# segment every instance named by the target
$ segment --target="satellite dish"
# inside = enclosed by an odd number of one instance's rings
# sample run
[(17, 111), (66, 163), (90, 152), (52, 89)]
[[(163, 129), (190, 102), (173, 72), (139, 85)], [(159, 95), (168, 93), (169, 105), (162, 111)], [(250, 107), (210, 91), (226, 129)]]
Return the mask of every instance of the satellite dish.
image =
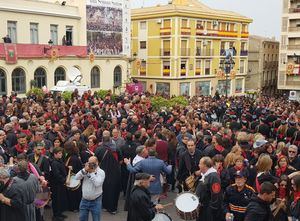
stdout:
[(81, 78), (81, 73), (79, 69), (75, 67), (70, 67), (72, 68), (69, 68), (66, 74), (67, 76), (70, 80), (70, 81), (76, 83), (74, 82), (79, 82), (82, 77)]

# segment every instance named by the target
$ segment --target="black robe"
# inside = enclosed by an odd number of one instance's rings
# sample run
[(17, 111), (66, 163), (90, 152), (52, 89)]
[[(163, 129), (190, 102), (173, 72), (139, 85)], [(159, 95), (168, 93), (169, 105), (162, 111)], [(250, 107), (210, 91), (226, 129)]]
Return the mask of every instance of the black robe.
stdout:
[[(105, 173), (105, 180), (103, 186), (103, 200), (102, 198), (103, 208), (105, 209), (109, 212), (113, 212), (117, 211), (119, 196), (121, 188), (121, 177), (120, 166), (119, 161), (121, 158), (120, 153), (116, 150), (117, 151), (112, 151), (111, 145), (115, 145), (110, 142), (111, 143), (104, 143), (99, 147), (95, 150), (95, 155), (98, 159), (100, 163), (100, 167)], [(116, 160), (114, 156), (118, 155), (118, 160)]]
[(50, 183), (50, 184), (52, 195), (51, 194), (52, 202), (53, 216), (58, 216), (62, 214), (62, 212), (63, 212), (68, 209), (68, 205), (67, 194), (65, 185), (67, 174), (64, 163), (60, 160), (55, 159), (51, 162)]
[(127, 219), (127, 221), (149, 221), (153, 220), (156, 211), (155, 210), (154, 205), (151, 201), (151, 197), (150, 194), (148, 190), (142, 187), (136, 186), (134, 186), (131, 193), (129, 204), (129, 209)]
[[(67, 188), (67, 196), (69, 204), (69, 210), (72, 211), (79, 210), (79, 206), (81, 201), (82, 195), (82, 186), (81, 186), (76, 190), (71, 190)], [(73, 168), (72, 172), (73, 174), (77, 174), (82, 168), (82, 163), (80, 159), (77, 155), (73, 155), (71, 156), (67, 166), (72, 166)], [(67, 169), (68, 171), (68, 168)]]
[(17, 187), (17, 185), (15, 181), (11, 179), (12, 180), (9, 180), (2, 193), (6, 197), (10, 199), (11, 199), (11, 206), (8, 206), (5, 204), (0, 203), (0, 220), (3, 221), (17, 221), (24, 220), (25, 215), (24, 212), (24, 206), (22, 198), (22, 193), (21, 189)]

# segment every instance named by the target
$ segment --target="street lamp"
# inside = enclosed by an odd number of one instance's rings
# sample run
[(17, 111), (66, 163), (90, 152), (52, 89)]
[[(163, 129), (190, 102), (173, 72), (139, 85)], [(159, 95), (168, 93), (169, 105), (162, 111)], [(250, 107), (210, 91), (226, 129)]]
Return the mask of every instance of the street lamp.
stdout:
[(293, 60), (296, 64), (300, 64), (300, 55), (297, 55), (295, 52), (293, 56), (292, 55)]
[(233, 48), (229, 48), (231, 49), (226, 49), (224, 55), (225, 53), (225, 59), (222, 59), (220, 62), (220, 69), (225, 72), (225, 83), (226, 87), (225, 89), (226, 97), (228, 97), (228, 76), (231, 72), (235, 65), (235, 61), (233, 60), (234, 50)]

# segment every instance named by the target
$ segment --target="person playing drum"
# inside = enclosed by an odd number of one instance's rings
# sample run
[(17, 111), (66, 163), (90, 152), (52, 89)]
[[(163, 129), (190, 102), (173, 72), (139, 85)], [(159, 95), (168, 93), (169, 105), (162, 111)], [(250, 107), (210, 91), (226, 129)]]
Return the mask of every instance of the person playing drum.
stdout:
[(149, 188), (152, 178), (149, 174), (145, 173), (137, 173), (135, 177), (135, 183), (133, 188), (131, 192), (129, 203), (129, 208), (128, 212), (127, 221), (151, 221), (155, 216), (156, 212), (163, 209), (164, 207), (160, 204), (155, 205), (151, 202), (151, 198), (150, 193), (147, 189)]
[(210, 221), (216, 221), (223, 220), (223, 215), (222, 206), (223, 198), (221, 188), (221, 181), (217, 172), (213, 167), (213, 160), (209, 157), (202, 157), (199, 163), (199, 166), (202, 176), (197, 186), (196, 190), (196, 194), (199, 198), (201, 205), (202, 203), (202, 208), (200, 209), (200, 213), (197, 221), (203, 221), (201, 220)]

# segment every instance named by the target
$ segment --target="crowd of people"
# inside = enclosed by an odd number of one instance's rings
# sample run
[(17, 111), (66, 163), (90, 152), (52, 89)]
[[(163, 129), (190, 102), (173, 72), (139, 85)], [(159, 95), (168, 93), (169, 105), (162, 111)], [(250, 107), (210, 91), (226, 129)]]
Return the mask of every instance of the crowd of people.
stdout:
[[(62, 220), (66, 218), (65, 211), (79, 211), (79, 221), (87, 221), (90, 212), (94, 221), (101, 220), (101, 207), (113, 215), (124, 209), (128, 211), (127, 221), (151, 221), (157, 212), (164, 208), (159, 203), (161, 199), (168, 197), (168, 191), (175, 191), (181, 194), (189, 191), (199, 198), (200, 204), (197, 219), (210, 221), (229, 220), (239, 221), (300, 220), (300, 107), (298, 102), (291, 102), (282, 98), (261, 97), (254, 99), (243, 97), (190, 97), (188, 106), (177, 106), (157, 110), (151, 106), (150, 94), (136, 95), (123, 94), (119, 96), (112, 96), (109, 92), (105, 98), (101, 98), (89, 91), (80, 96), (76, 90), (70, 100), (65, 100), (59, 95), (46, 94), (42, 100), (33, 94), (25, 98), (3, 96), (0, 100), (0, 221), (24, 220), (28, 221), (43, 220), (44, 211), (43, 206), (52, 205), (53, 220)], [(47, 188), (51, 195), (51, 204), (45, 199), (44, 205), (39, 207), (37, 195), (47, 192)], [(117, 207), (121, 193), (126, 199), (125, 208)]]

